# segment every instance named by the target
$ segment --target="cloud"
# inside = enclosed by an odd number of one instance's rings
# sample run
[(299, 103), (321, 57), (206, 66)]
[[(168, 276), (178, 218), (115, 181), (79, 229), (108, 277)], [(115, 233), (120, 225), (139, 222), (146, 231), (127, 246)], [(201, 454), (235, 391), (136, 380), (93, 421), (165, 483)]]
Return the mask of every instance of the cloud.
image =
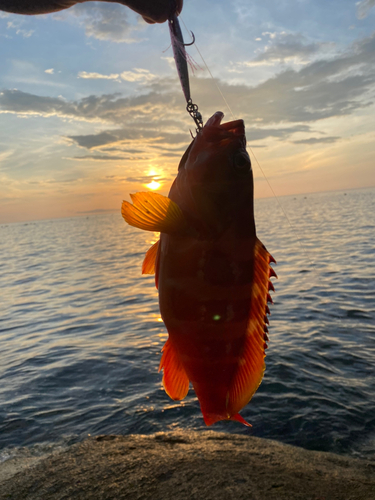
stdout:
[(126, 182), (142, 184), (147, 184), (154, 180), (154, 181), (163, 182), (169, 181), (171, 178), (168, 176), (163, 176), (156, 174), (148, 174), (146, 175), (140, 175), (128, 177), (122, 177), (115, 175), (106, 175), (103, 180), (106, 182)]
[(71, 136), (66, 137), (78, 145), (82, 147), (87, 149), (91, 149), (96, 148), (100, 146), (113, 143), (118, 141), (119, 137), (118, 132), (122, 132), (121, 130), (116, 132), (117, 131), (109, 132), (102, 132), (94, 134)]
[(38, 184), (57, 184), (74, 183), (83, 179), (79, 178), (68, 178), (66, 179), (50, 179), (38, 182), (40, 183)]
[(269, 44), (265, 46), (265, 50), (254, 59), (250, 61), (243, 62), (242, 65), (249, 66), (273, 65), (279, 63), (294, 62), (300, 64), (307, 64), (313, 55), (315, 55), (322, 51), (328, 44), (307, 42), (309, 41), (301, 34), (293, 34), (284, 32), (278, 33), (263, 32), (263, 36), (267, 35), (270, 39)]
[[(131, 128), (124, 128), (116, 130), (105, 131), (95, 134), (72, 136), (67, 137), (71, 142), (83, 148), (90, 150), (96, 150), (100, 151), (101, 155), (89, 155), (74, 158), (82, 160), (132, 160), (149, 159), (155, 157), (179, 158), (185, 150), (190, 142), (190, 136), (186, 133), (175, 133), (161, 132), (160, 127), (148, 130), (135, 130)], [(246, 132), (249, 144), (253, 147), (252, 142), (272, 138), (280, 140), (285, 140), (297, 133), (311, 133), (311, 128), (303, 124), (299, 124), (294, 126), (274, 128), (263, 128), (247, 127)], [(132, 153), (130, 147), (134, 143), (138, 144), (141, 149)], [(104, 147), (110, 144), (117, 146), (112, 148)], [(125, 156), (118, 156), (119, 152), (127, 155)], [(117, 155), (113, 155), (115, 151)]]
[(160, 148), (158, 143), (179, 144), (185, 146), (189, 141), (189, 137), (188, 133), (175, 133), (161, 130), (160, 124), (155, 123), (154, 128), (146, 129), (146, 124), (142, 127), (137, 128), (129, 127), (125, 127), (115, 130), (105, 131), (95, 134), (67, 136), (67, 139), (81, 147), (89, 150), (101, 148), (112, 143), (116, 145), (116, 151), (123, 150), (123, 145), (135, 141), (139, 142), (142, 146), (152, 145)]
[(149, 70), (138, 68), (134, 68), (134, 71), (125, 71), (120, 74), (121, 78), (126, 81), (133, 82), (149, 82), (156, 79), (157, 77), (153, 74), (148, 71)]
[(1, 168), (1, 163), (3, 162), (12, 156), (14, 152), (14, 150), (5, 150), (7, 151), (0, 152), (0, 170)]
[(120, 75), (119, 74), (115, 74), (105, 75), (95, 72), (90, 72), (90, 73), (83, 71), (82, 71), (78, 73), (78, 78), (87, 79), (99, 79), (118, 80)]
[[(11, 113), (19, 115), (35, 115), (47, 117), (56, 116), (63, 118), (73, 118), (86, 121), (106, 121), (106, 111), (109, 112), (111, 105), (110, 103), (114, 101), (119, 94), (113, 94), (98, 96), (89, 96), (77, 101), (67, 101), (60, 97), (51, 97), (39, 96), (27, 93), (15, 89), (13, 90), (3, 90), (0, 94), (0, 113)], [(108, 121), (114, 121), (109, 116)]]
[[(173, 118), (178, 93), (176, 84), (176, 94), (172, 99), (170, 94), (158, 94), (152, 91), (144, 95), (132, 97), (122, 97), (117, 93), (100, 96), (91, 96), (75, 101), (68, 101), (62, 98), (37, 96), (17, 90), (5, 90), (0, 93), (0, 113), (10, 113), (26, 117), (33, 116), (50, 117), (55, 116), (65, 119), (102, 123), (108, 126), (101, 131), (89, 134), (73, 135), (66, 137), (70, 143), (88, 150), (96, 150), (104, 156), (108, 154), (108, 160), (114, 154), (109, 151), (110, 147), (116, 151), (116, 155), (126, 154), (128, 160), (142, 159), (147, 160), (156, 157), (179, 157), (190, 141), (189, 129), (186, 125), (190, 118), (179, 108), (181, 119)], [(129, 156), (130, 150), (138, 149), (139, 153)], [(90, 158), (80, 158), (85, 161)], [(167, 108), (169, 113), (164, 113)]]
[(291, 127), (269, 128), (254, 128), (246, 127), (246, 135), (249, 141), (262, 140), (270, 137), (280, 139), (280, 140), (285, 139), (291, 136), (296, 133), (301, 133), (310, 132), (310, 127), (306, 125), (301, 124), (296, 126)]
[[(19, 35), (23, 36), (25, 38), (29, 38), (33, 34), (35, 30), (31, 30), (23, 29), (20, 27), (25, 24), (25, 20), (22, 18), (15, 18), (10, 21), (7, 22), (7, 29), (14, 29), (16, 30), (16, 34)], [(5, 17), (7, 16), (2, 16)]]
[(310, 145), (319, 144), (330, 144), (336, 142), (341, 139), (340, 137), (336, 136), (329, 136), (331, 137), (326, 137), (318, 138), (312, 137), (307, 139), (292, 141), (295, 144), (306, 144)]
[(44, 72), (48, 74), (54, 74), (54, 69), (52, 68), (48, 69), (47, 68)]
[(115, 80), (120, 81), (120, 79), (125, 81), (132, 82), (146, 83), (154, 80), (158, 77), (145, 69), (137, 68), (132, 71), (125, 71), (120, 74), (114, 74), (106, 75), (94, 72), (88, 72), (82, 71), (78, 73), (78, 78), (89, 79), (102, 79)]
[(144, 175), (142, 176), (128, 177), (124, 178), (124, 181), (127, 182), (143, 184), (147, 184), (154, 180), (160, 182), (165, 182), (170, 180), (172, 178), (158, 175)]
[[(113, 161), (119, 162), (122, 161), (133, 161), (148, 160), (155, 157), (155, 153), (145, 154), (141, 154), (143, 153), (137, 155), (131, 154), (131, 151), (127, 148), (124, 147), (123, 149), (119, 148), (120, 151), (123, 151), (124, 155), (120, 156), (100, 154), (96, 155), (95, 154), (91, 155), (69, 157), (65, 158), (69, 160), (88, 161), (106, 161), (104, 162)], [(167, 153), (162, 156), (180, 157), (182, 153)]]
[[(346, 51), (333, 57), (309, 63), (299, 70), (288, 68), (256, 86), (218, 82), (236, 117), (243, 117), (246, 123), (248, 140), (252, 142), (269, 138), (287, 140), (297, 133), (309, 133), (308, 142), (315, 131), (310, 127), (324, 119), (341, 117), (353, 114), (372, 105), (370, 99), (375, 85), (375, 34), (354, 44)], [(37, 115), (45, 117), (54, 116), (75, 120), (100, 123), (102, 130), (87, 134), (71, 134), (67, 137), (71, 144), (90, 150), (96, 149), (102, 154), (105, 148), (116, 150), (119, 156), (131, 149), (137, 149), (144, 155), (155, 153), (165, 156), (178, 156), (190, 141), (189, 128), (193, 129), (193, 123), (184, 110), (184, 102), (177, 78), (162, 78), (154, 76), (149, 81), (143, 82), (142, 93), (125, 97), (118, 93), (90, 96), (74, 101), (70, 101), (57, 97), (45, 97), (14, 90), (0, 91), (0, 113), (11, 113), (21, 116)], [(221, 101), (215, 90), (211, 79), (200, 77), (193, 80), (195, 102), (200, 103), (200, 110), (206, 119), (217, 110)], [(132, 73), (148, 77), (148, 71), (136, 69)]]
[(117, 161), (128, 160), (129, 158), (130, 157), (120, 156), (99, 155), (87, 155), (83, 156), (76, 156), (68, 159), (80, 160), (82, 161), (86, 160), (103, 161)]
[(36, 31), (34, 30), (26, 30), (20, 29), (16, 30), (16, 32), (17, 35), (21, 35), (25, 38), (28, 38), (32, 36), (32, 34)]
[[(226, 84), (221, 84), (221, 89), (236, 115), (242, 115), (245, 109), (251, 120), (257, 120), (259, 124), (264, 125), (270, 123), (293, 122), (312, 122), (328, 118), (349, 115), (372, 104), (370, 100), (375, 82), (375, 34), (356, 43), (345, 52), (329, 59), (323, 59), (310, 63), (298, 71), (290, 68), (283, 71), (255, 87), (250, 88), (244, 85), (233, 86)], [(208, 88), (204, 94), (208, 99)], [(198, 102), (203, 102), (201, 95)]]
[(97, 208), (99, 209), (90, 210), (78, 211), (74, 211), (74, 213), (78, 215), (87, 214), (101, 214), (117, 212), (118, 210), (118, 208), (106, 209), (101, 209)]
[(141, 41), (134, 37), (134, 33), (145, 27), (138, 16), (135, 24), (129, 21), (129, 11), (122, 5), (115, 3), (108, 4), (100, 2), (90, 2), (90, 5), (82, 4), (77, 4), (68, 10), (54, 14), (55, 19), (72, 21), (77, 23), (85, 29), (86, 36), (95, 38), (101, 40), (106, 40), (119, 43), (123, 42), (128, 43), (133, 43)]
[(161, 60), (165, 60), (168, 64), (169, 67), (174, 71), (176, 67), (176, 63), (175, 62), (174, 57), (170, 56), (165, 56), (161, 57)]
[(367, 17), (369, 13), (369, 12), (375, 5), (375, 0), (362, 0), (362, 1), (356, 3), (357, 9), (357, 15), (358, 19), (363, 19)]

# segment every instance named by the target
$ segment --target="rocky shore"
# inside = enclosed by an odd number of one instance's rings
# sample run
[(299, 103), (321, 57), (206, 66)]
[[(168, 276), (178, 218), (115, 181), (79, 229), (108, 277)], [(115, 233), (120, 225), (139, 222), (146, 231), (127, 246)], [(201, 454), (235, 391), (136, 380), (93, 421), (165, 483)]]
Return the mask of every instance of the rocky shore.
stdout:
[(0, 464), (0, 499), (25, 500), (96, 500), (119, 499), (188, 500), (338, 500), (375, 500), (375, 463), (321, 452), (310, 451), (264, 439), (209, 431), (201, 432), (185, 432), (179, 431), (152, 435), (100, 436), (88, 439), (69, 448), (39, 460), (35, 459), (22, 464), (14, 458)]

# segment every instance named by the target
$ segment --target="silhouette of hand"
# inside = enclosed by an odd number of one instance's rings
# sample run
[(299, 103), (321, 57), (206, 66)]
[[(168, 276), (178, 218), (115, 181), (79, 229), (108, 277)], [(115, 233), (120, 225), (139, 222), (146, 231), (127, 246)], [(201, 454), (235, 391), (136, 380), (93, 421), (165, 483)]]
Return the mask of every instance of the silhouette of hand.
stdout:
[[(181, 12), (183, 5), (183, 0), (101, 0), (113, 3), (119, 3), (130, 8), (142, 16), (145, 21), (149, 23), (164, 23), (167, 19), (175, 3), (177, 15)], [(0, 0), (0, 10), (12, 13), (19, 14), (33, 15), (50, 13), (66, 9), (76, 4), (90, 1), (92, 0), (4, 0)]]

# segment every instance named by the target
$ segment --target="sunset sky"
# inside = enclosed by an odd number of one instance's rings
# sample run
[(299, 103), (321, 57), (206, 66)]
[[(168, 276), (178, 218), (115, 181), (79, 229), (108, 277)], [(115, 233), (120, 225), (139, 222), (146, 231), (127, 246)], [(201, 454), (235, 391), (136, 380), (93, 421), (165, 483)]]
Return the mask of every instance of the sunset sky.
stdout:
[[(184, 100), (175, 69), (167, 24), (149, 25), (123, 5), (89, 2), (56, 14), (30, 17), (0, 13), (0, 223), (80, 215), (118, 210), (129, 192), (159, 188), (159, 192), (167, 194), (182, 154), (189, 143), (194, 124), (186, 112)], [(234, 119), (218, 90), (218, 85), (235, 117), (245, 119), (248, 143), (277, 195), (375, 186), (375, 0), (186, 0), (181, 18), (186, 41), (190, 41), (184, 25), (195, 34), (197, 46), (215, 79), (211, 78), (195, 46), (187, 48), (198, 67), (191, 79), (192, 96), (206, 120), (217, 110), (224, 111), (226, 120)], [(257, 197), (273, 195), (252, 155)]]

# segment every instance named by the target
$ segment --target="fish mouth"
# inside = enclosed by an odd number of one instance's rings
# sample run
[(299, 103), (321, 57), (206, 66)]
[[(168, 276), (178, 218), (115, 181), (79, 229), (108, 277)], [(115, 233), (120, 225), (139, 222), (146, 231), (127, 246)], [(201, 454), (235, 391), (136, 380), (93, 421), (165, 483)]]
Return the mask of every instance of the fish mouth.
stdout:
[(237, 136), (243, 136), (245, 133), (245, 127), (244, 122), (242, 119), (238, 119), (230, 122), (225, 123), (220, 125), (221, 128), (231, 133), (232, 135)]
[(206, 134), (210, 138), (215, 136), (216, 140), (222, 140), (229, 139), (235, 137), (245, 137), (245, 128), (244, 121), (241, 119), (230, 121), (231, 122), (221, 123), (225, 113), (218, 111), (207, 121), (203, 129)]

